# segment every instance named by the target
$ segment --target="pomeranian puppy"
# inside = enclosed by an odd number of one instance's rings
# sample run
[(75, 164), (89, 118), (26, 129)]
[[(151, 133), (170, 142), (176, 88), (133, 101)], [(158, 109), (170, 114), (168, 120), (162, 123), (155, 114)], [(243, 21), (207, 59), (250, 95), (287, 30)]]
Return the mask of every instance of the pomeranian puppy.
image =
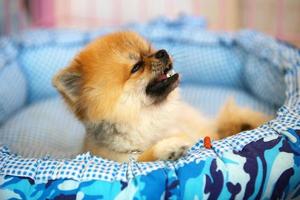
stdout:
[[(211, 120), (199, 114), (192, 108), (180, 100), (177, 87), (179, 83), (179, 74), (174, 71), (172, 61), (168, 53), (164, 50), (156, 50), (143, 38), (135, 32), (116, 32), (102, 37), (92, 42), (77, 55), (67, 68), (60, 71), (53, 79), (53, 83), (64, 98), (67, 104), (86, 128), (86, 136), (84, 144), (84, 151), (89, 151), (95, 155), (120, 162), (128, 161), (130, 157), (134, 156), (140, 161), (167, 160), (174, 160), (181, 156), (185, 151), (201, 137), (208, 136), (215, 139), (219, 139), (218, 129), (224, 132), (221, 136), (227, 136), (234, 133), (221, 117), (217, 120)], [(244, 129), (254, 128), (267, 120), (264, 116), (256, 113), (252, 113), (259, 123), (244, 125)], [(248, 118), (237, 122), (234, 127), (243, 125)], [(223, 130), (222, 126), (229, 128), (229, 133)], [(225, 108), (222, 114), (228, 116)], [(235, 118), (233, 112), (231, 118)], [(222, 127), (218, 126), (219, 121)], [(231, 120), (227, 124), (232, 124)]]

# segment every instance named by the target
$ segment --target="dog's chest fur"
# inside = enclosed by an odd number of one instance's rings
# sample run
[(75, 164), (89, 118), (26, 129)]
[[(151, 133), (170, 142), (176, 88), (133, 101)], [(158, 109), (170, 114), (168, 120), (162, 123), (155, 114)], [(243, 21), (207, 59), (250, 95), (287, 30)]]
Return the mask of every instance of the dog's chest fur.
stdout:
[(179, 102), (169, 103), (159, 107), (148, 109), (143, 109), (135, 121), (130, 123), (112, 123), (108, 121), (102, 121), (96, 124), (87, 124), (86, 127), (87, 135), (96, 145), (100, 147), (104, 147), (116, 152), (125, 153), (135, 150), (143, 151), (158, 141), (164, 138), (169, 137), (174, 134), (179, 132), (172, 127), (176, 122), (178, 111), (176, 108)]

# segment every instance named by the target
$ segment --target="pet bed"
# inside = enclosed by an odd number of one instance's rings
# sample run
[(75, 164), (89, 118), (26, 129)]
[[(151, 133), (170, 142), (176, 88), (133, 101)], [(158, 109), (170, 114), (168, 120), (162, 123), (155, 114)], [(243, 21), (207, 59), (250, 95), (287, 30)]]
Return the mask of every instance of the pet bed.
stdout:
[(51, 84), (51, 78), (55, 72), (66, 65), (78, 50), (95, 37), (116, 29), (108, 29), (90, 32), (47, 30), (36, 30), (23, 33), (15, 38), (2, 38), (0, 45), (0, 140), (2, 146), (0, 152), (0, 199), (219, 199), (300, 199), (300, 50), (260, 33), (249, 31), (242, 31), (231, 34), (225, 33), (212, 33), (199, 28), (184, 21), (173, 22), (162, 21), (143, 25), (134, 25), (128, 28), (136, 30), (153, 42), (155, 47), (167, 49), (174, 57), (176, 70), (182, 74), (182, 97), (209, 116), (214, 116), (228, 96), (234, 96), (238, 103), (266, 113), (277, 115), (274, 119), (254, 130), (243, 132), (231, 137), (212, 142), (212, 149), (205, 149), (202, 138), (182, 157), (176, 161), (161, 161), (145, 163), (139, 163), (133, 160), (127, 163), (118, 163), (100, 158), (87, 153), (78, 155), (84, 132), (82, 125), (67, 110)]

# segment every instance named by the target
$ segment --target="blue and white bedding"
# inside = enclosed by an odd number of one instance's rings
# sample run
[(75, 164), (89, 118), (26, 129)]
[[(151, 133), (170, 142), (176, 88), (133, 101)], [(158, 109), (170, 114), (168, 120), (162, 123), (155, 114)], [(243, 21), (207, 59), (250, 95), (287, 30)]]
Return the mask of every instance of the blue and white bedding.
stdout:
[(78, 155), (84, 135), (83, 127), (66, 108), (51, 85), (51, 78), (60, 68), (64, 67), (82, 46), (95, 37), (115, 29), (107, 29), (91, 32), (82, 32), (55, 30), (39, 30), (26, 32), (15, 38), (1, 38), (0, 43), (0, 143), (3, 145), (0, 150), (0, 199), (157, 199), (300, 199), (300, 51), (261, 33), (250, 31), (243, 31), (235, 33), (211, 33), (185, 21), (172, 22), (163, 20), (144, 25), (134, 25), (127, 27), (136, 30), (146, 37), (158, 48), (166, 48), (173, 56), (175, 61), (174, 66), (182, 75), (181, 93), (184, 99), (212, 118), (229, 96), (234, 96), (238, 104), (251, 107), (256, 110), (276, 115), (275, 119), (254, 130), (243, 132), (225, 139), (212, 142), (213, 149), (204, 149), (202, 138), (183, 157), (176, 161), (163, 161), (144, 163), (139, 163), (133, 160), (128, 163), (118, 163), (100, 158), (87, 153)]

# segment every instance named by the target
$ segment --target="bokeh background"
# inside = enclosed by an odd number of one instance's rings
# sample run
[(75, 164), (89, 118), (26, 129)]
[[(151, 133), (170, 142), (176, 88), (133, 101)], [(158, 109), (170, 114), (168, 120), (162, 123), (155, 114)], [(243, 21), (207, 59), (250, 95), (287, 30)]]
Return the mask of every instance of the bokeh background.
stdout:
[(0, 6), (1, 10), (0, 15), (0, 34), (6, 34), (17, 33), (23, 29), (41, 27), (92, 29), (104, 26), (112, 26), (137, 22), (145, 22), (159, 16), (166, 16), (170, 18), (175, 18), (179, 15), (186, 14), (205, 17), (207, 20), (207, 25), (209, 29), (213, 30), (232, 31), (243, 28), (253, 28), (294, 44), (300, 47), (300, 0), (183, 0), (82, 0), (0, 0)]
[(208, 28), (213, 30), (232, 31), (243, 28), (253, 28), (294, 44), (300, 46), (300, 0), (183, 0), (82, 0), (0, 0), (0, 21), (1, 25), (0, 30), (1, 35), (8, 34), (20, 31), (20, 30), (35, 27), (45, 27), (91, 29), (98, 28), (102, 26), (112, 26), (137, 22), (145, 22), (159, 16), (166, 16), (170, 18), (176, 18), (178, 15), (187, 14), (206, 17)]

